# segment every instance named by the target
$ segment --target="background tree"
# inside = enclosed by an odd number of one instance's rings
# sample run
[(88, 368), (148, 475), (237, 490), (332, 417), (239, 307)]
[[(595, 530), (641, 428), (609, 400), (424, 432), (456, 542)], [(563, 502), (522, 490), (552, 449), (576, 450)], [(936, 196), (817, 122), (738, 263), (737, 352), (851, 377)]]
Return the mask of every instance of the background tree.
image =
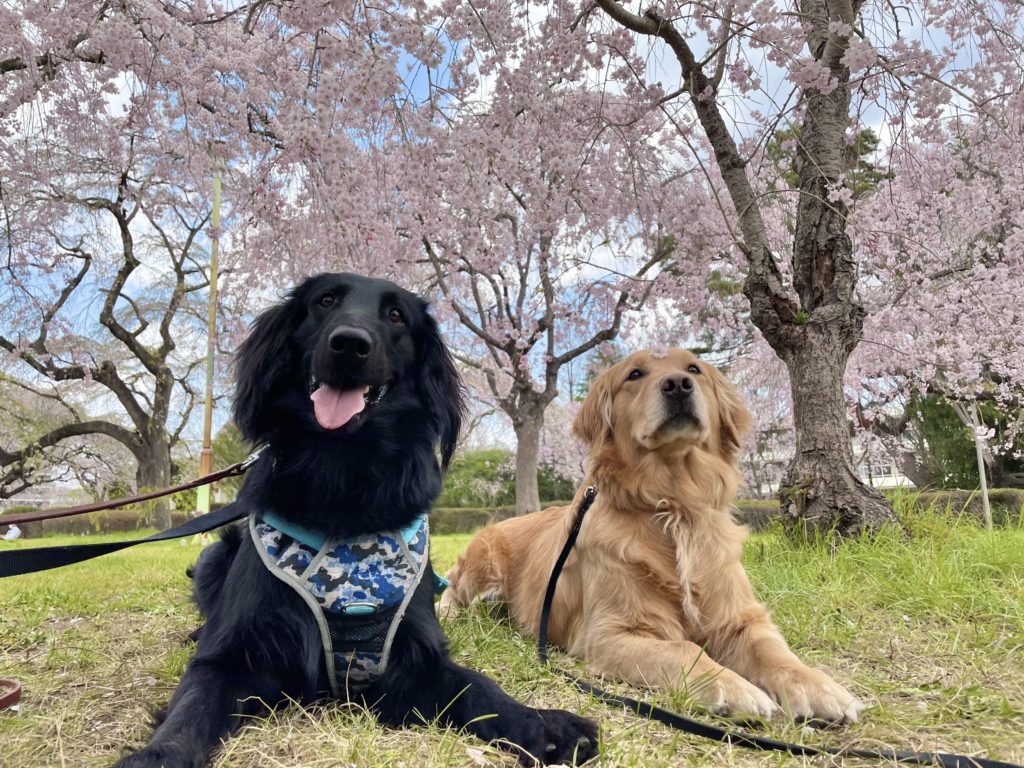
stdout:
[[(94, 499), (121, 496), (132, 486), (133, 477), (127, 470), (132, 460), (131, 454), (116, 441), (98, 433), (68, 435), (70, 425), (77, 425), (90, 418), (81, 407), (63, 400), (59, 392), (47, 392), (34, 388), (19, 380), (0, 374), (0, 498), (11, 498), (31, 489), (56, 483), (68, 486), (76, 484)], [(20, 461), (13, 452), (15, 447), (35, 446), (33, 450), (25, 452)]]
[[(863, 383), (858, 422), (889, 440), (915, 482), (975, 488), (980, 480), (973, 439), (976, 431), (993, 481), (1014, 481), (1024, 424), (1018, 417), (1024, 399), (1024, 356), (1017, 332), (1024, 320), (1020, 297), (1024, 291), (1024, 221), (1019, 202), (1022, 194), (1020, 164), (1006, 161), (1022, 154), (1020, 94), (988, 104), (982, 117), (947, 119), (935, 130), (931, 141), (909, 147), (894, 145), (888, 155), (895, 177), (869, 205), (870, 213), (859, 235), (865, 251), (865, 300), (871, 311), (864, 330), (867, 343), (853, 359), (853, 370)], [(971, 470), (962, 464), (963, 435), (971, 435)], [(949, 416), (959, 414), (959, 426), (949, 424)], [(970, 414), (981, 414), (977, 430)]]
[[(4, 447), (0, 455), (6, 479), (4, 494), (23, 489), (38, 477), (31, 468), (77, 459), (66, 451), (47, 458), (68, 439), (100, 434), (123, 445), (135, 459), (137, 488), (163, 488), (171, 482), (171, 449), (182, 439), (196, 395), (190, 379), (202, 352), (189, 342), (197, 326), (187, 314), (190, 296), (206, 287), (205, 252), (197, 242), (208, 217), (203, 198), (178, 174), (176, 186), (156, 144), (121, 121), (95, 120), (93, 136), (73, 136), (55, 126), (0, 146), (4, 159), (6, 275), (2, 295), (0, 345), (11, 380), (62, 407), (59, 421)], [(157, 525), (170, 525), (167, 503), (157, 505)], [(4, 441), (18, 436), (8, 432)]]
[[(448, 70), (446, 89), (458, 97), (430, 102), (429, 123), (414, 130), (417, 141), (406, 144), (404, 196), (431, 275), (430, 288), (458, 326), (449, 336), (459, 361), (486, 382), (486, 399), (509, 417), (516, 439), (516, 504), (519, 514), (539, 509), (538, 460), (545, 411), (558, 394), (562, 369), (620, 334), (625, 313), (643, 308), (675, 247), (675, 234), (660, 223), (677, 183), (660, 172), (650, 126), (628, 101), (589, 85), (603, 76), (604, 59), (567, 61), (563, 55), (568, 38), (585, 34), (563, 29), (555, 16), (533, 25), (528, 14), (480, 13), (462, 5), (446, 10), (463, 35), (487, 44), (472, 58), (462, 58)], [(485, 99), (478, 94), (480, 71), (493, 73)]]
[[(926, 22), (923, 8), (906, 8), (910, 20), (893, 19), (888, 8), (851, 0), (803, 0), (794, 7), (766, 0), (741, 5), (713, 2), (639, 4), (597, 0), (597, 5), (617, 24), (666, 46), (680, 67), (682, 91), (733, 205), (738, 247), (747, 265), (743, 291), (750, 302), (752, 320), (787, 367), (791, 383), (796, 450), (782, 483), (780, 498), (790, 516), (814, 527), (850, 533), (894, 518), (883, 496), (861, 484), (854, 469), (843, 384), (848, 358), (860, 340), (866, 311), (857, 293), (858, 259), (849, 230), (853, 192), (846, 184), (844, 158), (869, 104), (897, 121), (910, 112), (930, 127), (938, 125), (945, 104), (971, 111), (994, 97), (1020, 91), (1018, 7), (1001, 6), (999, 14), (952, 4), (929, 10), (928, 25), (941, 24), (951, 43), (942, 49), (928, 49), (905, 31)], [(778, 257), (765, 222), (765, 199), (749, 166), (762, 142), (779, 124), (796, 126), (796, 185), (790, 188), (783, 176), (776, 177), (777, 190), (792, 191), (793, 231), (787, 263)], [(769, 67), (778, 67), (791, 92), (777, 100), (760, 90)], [(740, 99), (753, 131), (731, 121), (725, 99)], [(971, 63), (957, 59), (979, 48), (985, 54)]]
[[(204, 212), (198, 198), (215, 152), (230, 174), (231, 236), (222, 240), (234, 329), (292, 280), (314, 270), (347, 268), (392, 277), (428, 293), (449, 320), (449, 335), (484, 406), (506, 412), (522, 435), (522, 509), (535, 507), (534, 437), (549, 403), (607, 339), (621, 334), (630, 348), (651, 342), (696, 345), (723, 357), (736, 377), (757, 348), (756, 325), (788, 372), (796, 450), (782, 486), (788, 512), (847, 533), (892, 517), (883, 499), (860, 485), (854, 470), (847, 422), (853, 401), (894, 402), (914, 389), (1011, 411), (1024, 370), (1004, 331), (1017, 319), (1020, 175), (1006, 158), (1021, 157), (1021, 5), (863, 4), (847, 0), (658, 2), (416, 2), (175, 6), (148, 0), (122, 5), (76, 3), (56, 14), (41, 0), (5, 11), (0, 29), (0, 114), (4, 158), (0, 189), (9, 280), (3, 323), (9, 375), (48, 395), (46, 365), (85, 366), (106, 359), (141, 382), (160, 379), (138, 354), (113, 353), (126, 342), (95, 339), (80, 352), (56, 347), (59, 337), (80, 329), (63, 319), (108, 316), (128, 334), (151, 356), (162, 347), (157, 305), (174, 295), (173, 269), (133, 268), (118, 287), (119, 260), (90, 268), (76, 291), (38, 339), (40, 325), (82, 266), (74, 248), (121, 258), (125, 217), (135, 252), (162, 227), (177, 254)], [(82, 422), (123, 407), (113, 392), (76, 406)], [(848, 357), (863, 337), (874, 344), (855, 364), (844, 381)], [(943, 29), (941, 46), (916, 33), (925, 25)], [(135, 405), (165, 424), (150, 395)], [(948, 313), (928, 299), (935, 294), (952, 303)], [(81, 379), (108, 393), (90, 371)], [(143, 429), (125, 413), (123, 429)]]

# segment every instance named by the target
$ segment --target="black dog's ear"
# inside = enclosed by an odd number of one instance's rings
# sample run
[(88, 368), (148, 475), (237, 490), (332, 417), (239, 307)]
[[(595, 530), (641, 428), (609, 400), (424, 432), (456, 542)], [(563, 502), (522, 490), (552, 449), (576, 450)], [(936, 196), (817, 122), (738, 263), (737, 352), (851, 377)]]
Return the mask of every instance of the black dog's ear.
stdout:
[(245, 438), (254, 444), (268, 439), (272, 417), (269, 412), (269, 404), (276, 389), (280, 387), (285, 377), (294, 370), (289, 339), (297, 324), (295, 316), (297, 314), (292, 295), (286, 301), (270, 308), (257, 317), (248, 336), (240, 346), (236, 358), (236, 372), (237, 384), (233, 407), (234, 420)]
[(466, 392), (449, 350), (444, 343), (437, 323), (424, 309), (424, 322), (421, 355), (422, 373), (421, 388), (427, 407), (433, 418), (440, 438), (442, 468), (447, 469), (456, 448), (465, 409)]

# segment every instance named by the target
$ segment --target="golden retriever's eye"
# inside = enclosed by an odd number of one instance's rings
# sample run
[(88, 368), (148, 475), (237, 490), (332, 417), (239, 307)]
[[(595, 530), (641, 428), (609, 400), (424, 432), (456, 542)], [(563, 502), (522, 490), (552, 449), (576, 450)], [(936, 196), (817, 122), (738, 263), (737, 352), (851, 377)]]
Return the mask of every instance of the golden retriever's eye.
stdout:
[(696, 374), (701, 374), (702, 372), (699, 366), (695, 364), (690, 364), (687, 369), (689, 373)]
[(388, 313), (388, 319), (391, 323), (396, 324), (404, 324), (404, 317), (401, 311), (396, 308), (391, 308)]
[(633, 381), (631, 380), (636, 380), (642, 377), (645, 373), (640, 369), (633, 369), (628, 375), (627, 379)]
[(318, 303), (321, 307), (328, 307), (332, 306), (335, 302), (335, 296), (331, 293), (327, 293), (319, 298)]

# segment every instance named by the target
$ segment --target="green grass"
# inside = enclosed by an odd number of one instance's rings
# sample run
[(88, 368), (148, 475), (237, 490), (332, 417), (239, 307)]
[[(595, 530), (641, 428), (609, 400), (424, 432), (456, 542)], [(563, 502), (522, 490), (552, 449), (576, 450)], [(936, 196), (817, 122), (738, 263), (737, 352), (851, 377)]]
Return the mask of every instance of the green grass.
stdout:
[[(795, 545), (775, 529), (750, 537), (744, 559), (757, 590), (799, 655), (811, 664), (824, 666), (871, 705), (856, 726), (817, 732), (777, 720), (762, 729), (766, 735), (818, 744), (956, 751), (1024, 763), (1024, 529), (1002, 529), (988, 534), (967, 522), (922, 513), (907, 521), (909, 536), (889, 531), (872, 540)], [(199, 544), (175, 542), (143, 546), (52, 572), (0, 581), (0, 676), (20, 678), (26, 691), (19, 711), (0, 712), (0, 766), (102, 766), (147, 741), (149, 712), (169, 698), (191, 652), (185, 637), (200, 621), (189, 601), (184, 569), (198, 554)], [(868, 765), (862, 761), (798, 758), (740, 750), (685, 736), (587, 699), (534, 661), (534, 641), (514, 628), (496, 611), (481, 608), (447, 624), (455, 659), (495, 677), (513, 696), (537, 706), (560, 706), (584, 713), (602, 722), (603, 766), (787, 766)], [(396, 731), (379, 728), (367, 713), (343, 705), (310, 710), (292, 706), (255, 721), (219, 751), (216, 766), (511, 766), (513, 761), (471, 738), (433, 726)], [(432, 554), (439, 571), (449, 567), (470, 536), (434, 536)], [(638, 693), (705, 720), (681, 695)], [(39, 546), (83, 541), (82, 537), (63, 536), (0, 546)], [(118, 538), (112, 535), (89, 537), (90, 541)], [(580, 667), (562, 656), (561, 665)]]

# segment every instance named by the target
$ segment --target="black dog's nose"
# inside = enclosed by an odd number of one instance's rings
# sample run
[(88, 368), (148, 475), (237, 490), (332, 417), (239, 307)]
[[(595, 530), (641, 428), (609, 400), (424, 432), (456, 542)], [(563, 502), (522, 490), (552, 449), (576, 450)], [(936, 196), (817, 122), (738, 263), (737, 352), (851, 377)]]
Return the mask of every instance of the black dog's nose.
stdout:
[(685, 397), (689, 396), (694, 388), (694, 384), (692, 378), (684, 374), (675, 374), (664, 377), (661, 381), (661, 390), (666, 396)]
[(372, 338), (366, 330), (349, 326), (339, 326), (332, 331), (328, 338), (328, 343), (332, 351), (342, 354), (352, 354), (360, 358), (365, 358), (369, 356), (372, 350)]

